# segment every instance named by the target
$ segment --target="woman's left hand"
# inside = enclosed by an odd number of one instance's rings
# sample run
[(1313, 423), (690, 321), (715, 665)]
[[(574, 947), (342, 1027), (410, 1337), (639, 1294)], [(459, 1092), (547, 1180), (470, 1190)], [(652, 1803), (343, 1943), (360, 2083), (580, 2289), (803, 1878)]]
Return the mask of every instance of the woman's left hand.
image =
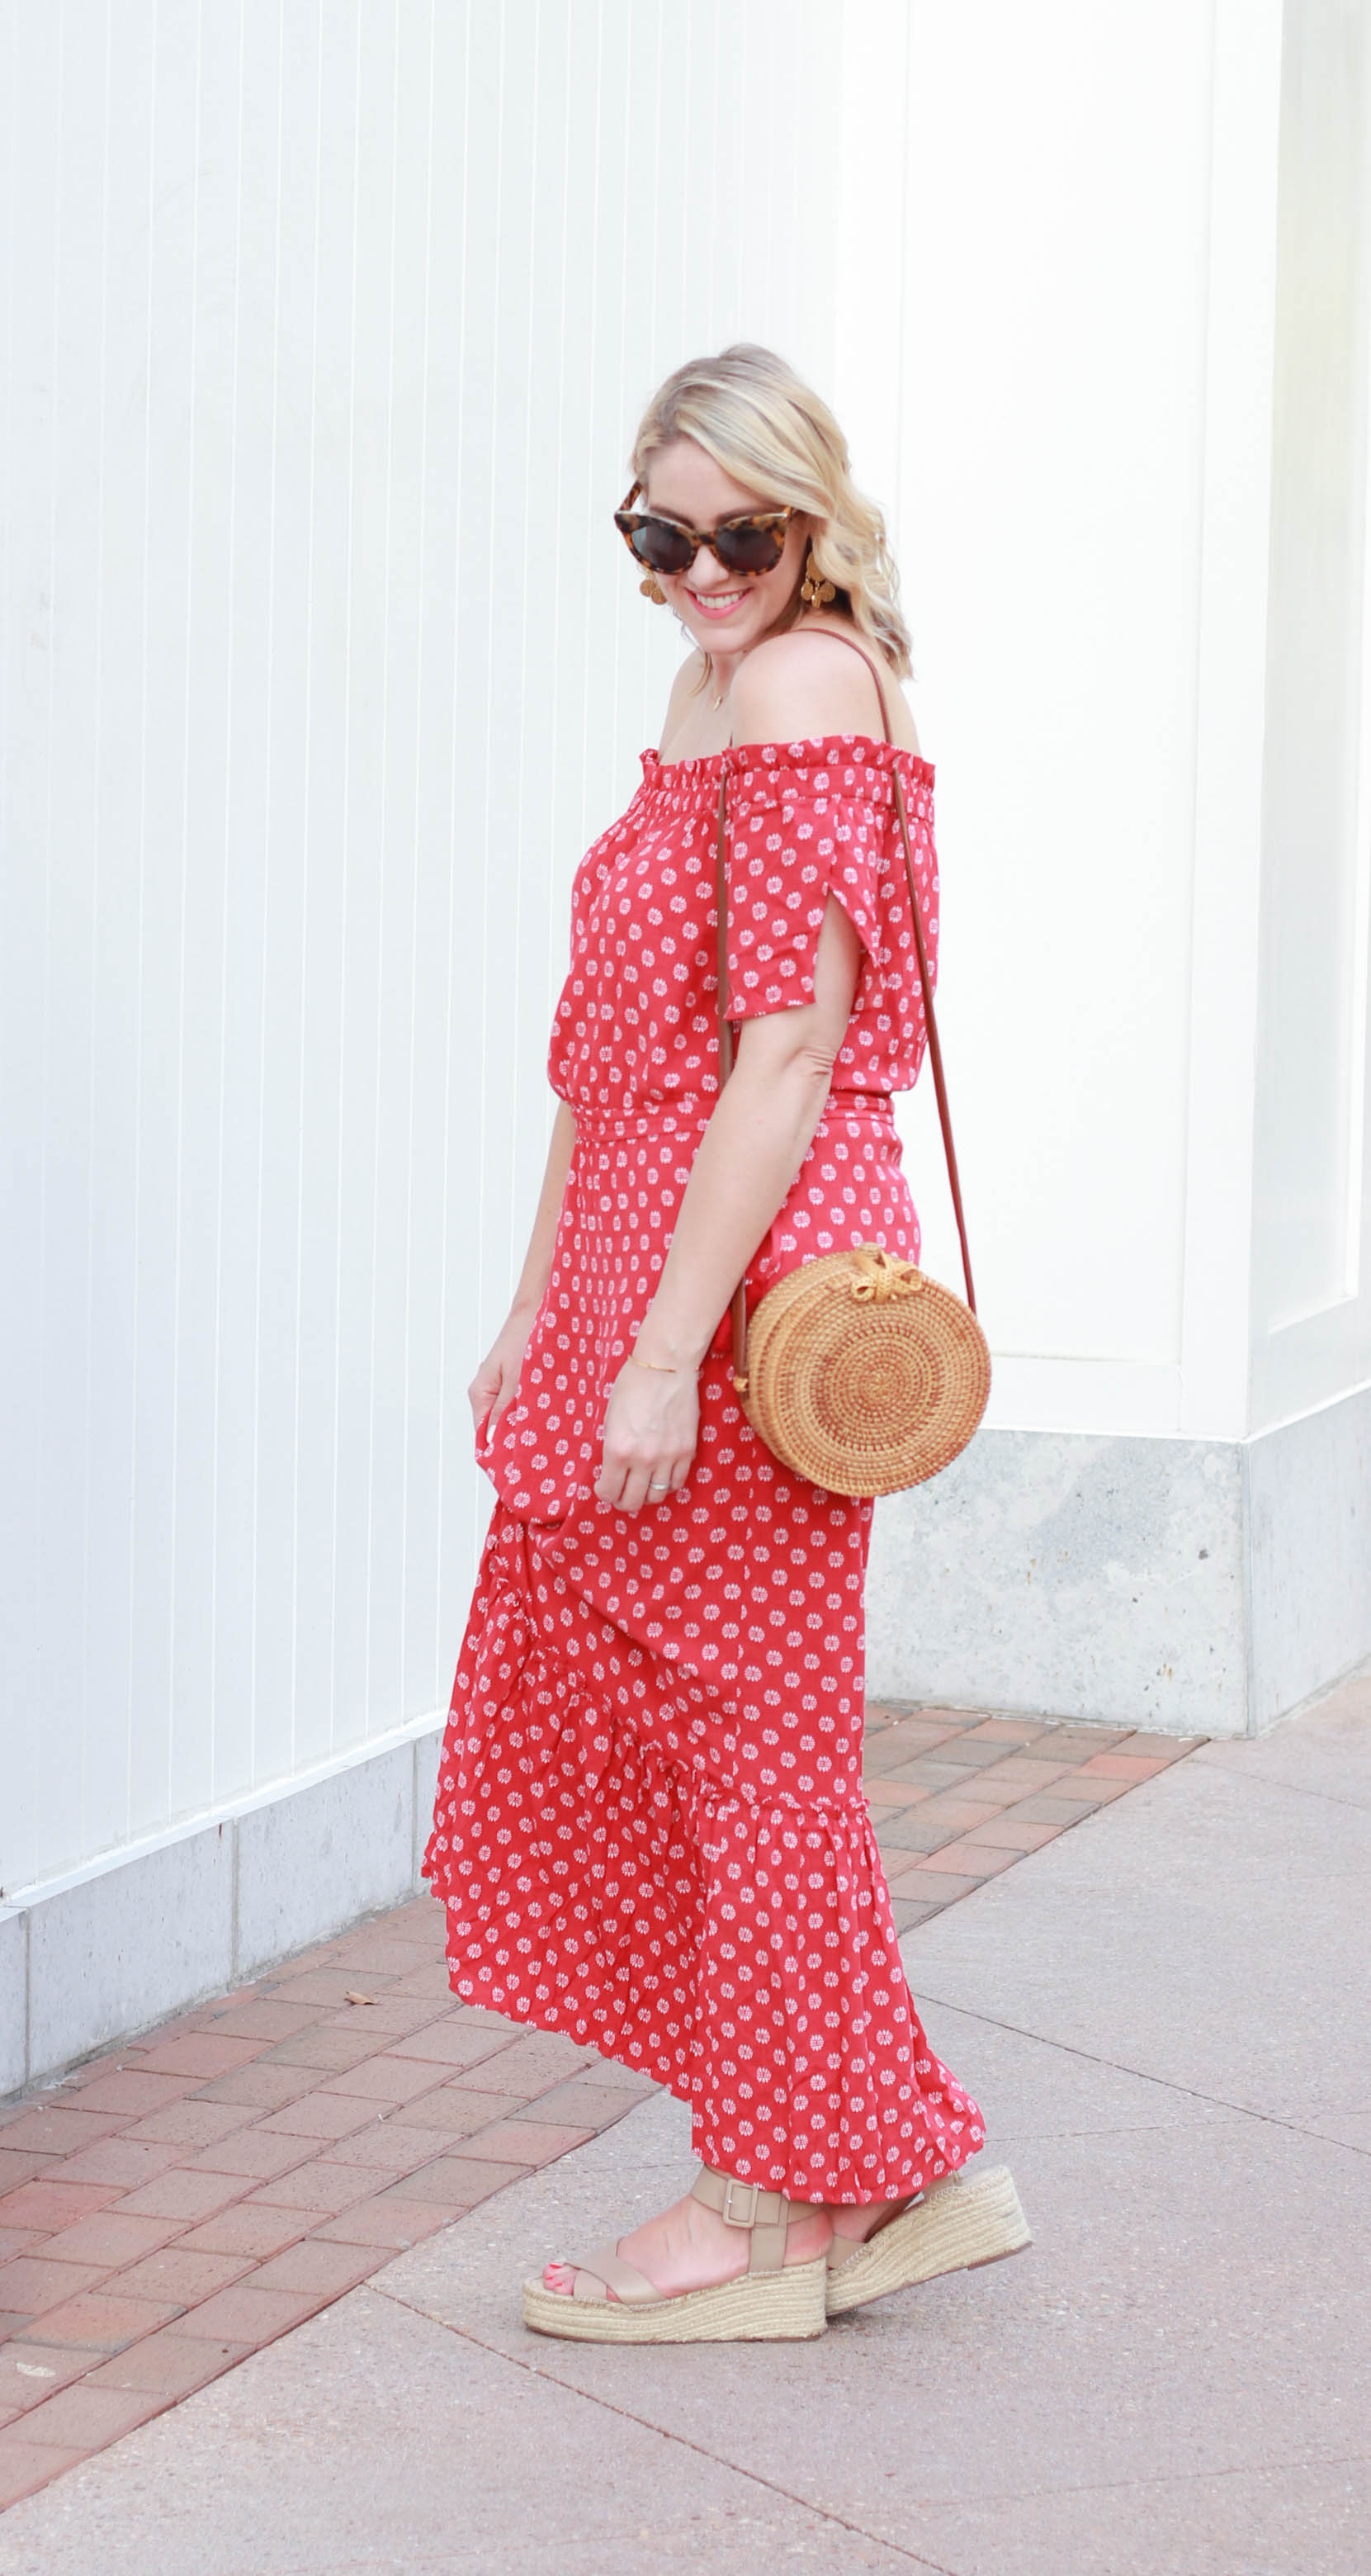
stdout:
[(655, 1504), (667, 1501), (689, 1475), (698, 1437), (699, 1401), (697, 1377), (693, 1368), (669, 1372), (627, 1361), (610, 1391), (602, 1438), (602, 1466), (594, 1488), (596, 1498), (635, 1514), (645, 1502)]

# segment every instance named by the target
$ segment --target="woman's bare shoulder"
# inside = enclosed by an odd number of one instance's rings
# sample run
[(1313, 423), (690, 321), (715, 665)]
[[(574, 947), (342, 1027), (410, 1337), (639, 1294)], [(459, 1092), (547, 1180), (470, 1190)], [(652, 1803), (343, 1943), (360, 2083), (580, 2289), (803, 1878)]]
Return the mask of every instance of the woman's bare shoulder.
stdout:
[(894, 741), (911, 750), (919, 750), (913, 722), (898, 681), (871, 640), (861, 637), (855, 649), (831, 628), (800, 627), (766, 639), (747, 654), (733, 682), (730, 701), (735, 742), (791, 741), (842, 733), (867, 734), (879, 740), (884, 732), (871, 663), (881, 665), (883, 691)]

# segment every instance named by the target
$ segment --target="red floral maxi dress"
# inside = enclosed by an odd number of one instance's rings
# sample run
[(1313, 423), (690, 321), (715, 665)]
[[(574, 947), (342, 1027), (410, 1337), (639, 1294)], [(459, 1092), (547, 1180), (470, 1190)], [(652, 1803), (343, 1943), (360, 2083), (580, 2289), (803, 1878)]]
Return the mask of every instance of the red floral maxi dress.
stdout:
[(865, 1577), (873, 1504), (821, 1490), (781, 1465), (750, 1427), (731, 1386), (728, 1312), (701, 1369), (699, 1447), (680, 1490), (632, 1515), (594, 1497), (606, 1403), (655, 1289), (697, 1146), (717, 1096), (715, 843), (720, 769), (728, 772), (730, 983), (736, 1021), (811, 1000), (817, 939), (830, 889), (852, 917), (864, 950), (854, 1005), (825, 1111), (795, 1183), (745, 1274), (748, 1305), (805, 1257), (869, 1239), (916, 1259), (920, 1241), (888, 1095), (915, 1082), (926, 1035), (891, 772), (902, 774), (931, 965), (937, 944), (932, 765), (892, 744), (846, 734), (729, 750), (664, 766), (650, 749), (631, 805), (588, 851), (573, 883), (571, 964), (552, 1029), (548, 1076), (575, 1113), (576, 1137), (545, 1291), (511, 1402), (477, 1433), (477, 1456), (497, 1491), (457, 1669), (424, 1872), (446, 1905), (449, 1982), (462, 1997), (585, 2043), (652, 2076), (693, 2106), (694, 2150), (708, 2164), (801, 2200), (858, 2203), (910, 2193), (965, 2162), (984, 2142), (980, 2111), (931, 2051), (907, 1987), (861, 1779)]

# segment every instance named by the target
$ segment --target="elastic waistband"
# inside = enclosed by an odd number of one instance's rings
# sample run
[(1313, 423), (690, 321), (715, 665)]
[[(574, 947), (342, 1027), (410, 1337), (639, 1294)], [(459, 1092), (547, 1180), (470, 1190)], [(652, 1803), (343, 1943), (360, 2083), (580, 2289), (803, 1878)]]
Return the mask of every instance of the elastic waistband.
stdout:
[[(696, 1131), (704, 1125), (713, 1112), (718, 1093), (683, 1093), (671, 1099), (617, 1115), (571, 1101), (579, 1142), (611, 1142), (646, 1134)], [(819, 1126), (838, 1116), (846, 1120), (866, 1118), (884, 1125), (893, 1119), (892, 1094), (835, 1087), (830, 1090)]]
[(572, 1101), (578, 1142), (602, 1142), (617, 1141), (637, 1135), (699, 1130), (707, 1121), (715, 1104), (715, 1094), (685, 1094), (673, 1100), (623, 1114), (614, 1114)]

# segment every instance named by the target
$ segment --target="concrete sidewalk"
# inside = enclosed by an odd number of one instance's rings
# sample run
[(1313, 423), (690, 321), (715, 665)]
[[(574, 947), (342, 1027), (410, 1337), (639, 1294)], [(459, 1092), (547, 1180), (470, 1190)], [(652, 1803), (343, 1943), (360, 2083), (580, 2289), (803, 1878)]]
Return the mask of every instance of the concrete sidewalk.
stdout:
[(1365, 1677), (1260, 1743), (1204, 1747), (909, 1934), (905, 1954), (934, 2039), (988, 2110), (991, 2158), (1011, 2161), (1037, 2242), (1022, 2258), (881, 2302), (806, 2346), (597, 2351), (528, 2337), (519, 2320), (517, 2282), (544, 2258), (615, 2235), (680, 2189), (689, 2165), (688, 2121), (678, 2105), (655, 2099), (572, 2155), (500, 2193), (235, 2370), (12, 2509), (0, 2523), (0, 2576), (344, 2576), (444, 2568), (476, 2576), (614, 2576), (654, 2561), (699, 2571), (930, 2569), (968, 2576), (1353, 2576), (1367, 2565), (1371, 2278), (1371, 2079), (1366, 2068), (1371, 1862), (1371, 1683)]

